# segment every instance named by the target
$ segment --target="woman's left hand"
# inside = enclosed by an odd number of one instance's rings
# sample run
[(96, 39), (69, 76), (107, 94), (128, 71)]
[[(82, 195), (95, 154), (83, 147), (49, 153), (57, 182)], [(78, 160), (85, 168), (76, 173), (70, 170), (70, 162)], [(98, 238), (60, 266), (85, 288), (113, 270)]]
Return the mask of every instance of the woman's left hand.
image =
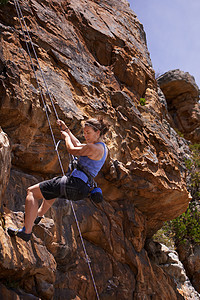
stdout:
[(64, 139), (69, 138), (70, 138), (69, 133), (66, 131), (61, 130), (61, 134)]

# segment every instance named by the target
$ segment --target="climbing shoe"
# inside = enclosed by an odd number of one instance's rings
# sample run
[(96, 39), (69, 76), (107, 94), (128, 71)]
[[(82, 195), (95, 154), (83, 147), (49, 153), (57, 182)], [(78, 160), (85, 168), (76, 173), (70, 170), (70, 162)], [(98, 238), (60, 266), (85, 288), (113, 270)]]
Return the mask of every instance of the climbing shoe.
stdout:
[(31, 233), (29, 234), (25, 233), (25, 227), (24, 227), (21, 229), (16, 229), (9, 227), (7, 230), (8, 234), (12, 237), (16, 236), (21, 238), (22, 239), (27, 242), (30, 240), (32, 234)]
[[(35, 225), (40, 224), (38, 223), (42, 220), (40, 219), (43, 219), (43, 215), (42, 217), (38, 216), (37, 216), (34, 222)], [(25, 221), (25, 212), (24, 214), (24, 223)]]
[(40, 222), (43, 217), (37, 216), (34, 222), (35, 225), (36, 223), (36, 225)]

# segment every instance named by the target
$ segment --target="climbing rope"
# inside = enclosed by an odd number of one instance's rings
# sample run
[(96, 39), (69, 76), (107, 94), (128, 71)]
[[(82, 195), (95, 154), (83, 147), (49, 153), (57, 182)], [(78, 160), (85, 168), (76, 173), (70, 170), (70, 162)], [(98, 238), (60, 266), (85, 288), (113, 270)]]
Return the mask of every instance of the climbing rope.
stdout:
[[(46, 81), (44, 77), (43, 72), (40, 66), (38, 58), (31, 38), (22, 13), (18, 0), (14, 0), (14, 2), (18, 17), (21, 27), (26, 46), (28, 54), (30, 58), (31, 64), (35, 77), (38, 89), (39, 90), (43, 105), (46, 115), (51, 134), (55, 148), (55, 150), (57, 154), (60, 166), (63, 174), (64, 174), (64, 170), (62, 164), (58, 150), (56, 146), (56, 142), (53, 131), (50, 121), (48, 113), (49, 113), (48, 106), (45, 100), (45, 98), (42, 90), (40, 86), (36, 72), (29, 47), (28, 42), (30, 42), (33, 52), (38, 64), (39, 68), (41, 74), (46, 87), (47, 87)], [(59, 119), (58, 116), (56, 109), (50, 94), (50, 93), (48, 88), (47, 93), (48, 95), (55, 113), (57, 121)], [(23, 23), (25, 27), (26, 33), (23, 29)], [(28, 38), (30, 40), (27, 40), (26, 34), (27, 32)], [(23, 21), (22, 25), (21, 17)]]
[[(56, 142), (49, 116), (47, 103), (46, 103), (44, 95), (39, 83), (36, 71), (33, 62), (29, 46), (29, 42), (30, 44), (32, 49), (36, 60), (46, 89), (46, 93), (47, 93), (54, 111), (57, 121), (59, 118), (54, 104), (47, 84), (41, 67), (31, 38), (24, 18), (18, 0), (14, 0), (14, 2), (18, 17), (21, 27), (26, 46), (28, 54), (30, 58), (31, 66), (33, 70), (35, 77), (38, 89), (39, 90), (43, 105), (46, 115), (48, 122), (56, 153), (57, 153), (59, 163), (62, 173), (63, 177), (65, 174), (64, 170), (60, 156), (58, 150), (59, 141), (57, 144)], [(85, 259), (88, 265), (88, 266), (93, 284), (96, 294), (98, 300), (100, 300), (100, 299), (93, 274), (91, 266), (91, 262), (86, 250), (85, 244), (82, 236), (79, 224), (73, 204), (74, 203), (70, 200), (71, 207), (74, 215), (75, 220), (81, 241), (81, 242), (85, 256)]]

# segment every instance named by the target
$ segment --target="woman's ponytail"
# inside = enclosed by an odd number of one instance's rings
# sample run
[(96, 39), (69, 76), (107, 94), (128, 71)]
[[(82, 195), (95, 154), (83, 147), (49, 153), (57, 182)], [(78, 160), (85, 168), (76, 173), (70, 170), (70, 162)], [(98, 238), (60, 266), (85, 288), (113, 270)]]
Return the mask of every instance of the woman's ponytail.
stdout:
[(95, 119), (90, 119), (85, 122), (85, 126), (89, 126), (93, 128), (95, 131), (99, 130), (100, 132), (100, 136), (102, 136), (106, 133), (108, 132), (109, 128), (108, 124), (104, 121), (102, 117), (101, 118)]
[(108, 132), (109, 128), (107, 123), (105, 122), (104, 122), (103, 118), (100, 118), (99, 121), (101, 125), (101, 131), (100, 129), (101, 134), (99, 135), (103, 135), (102, 136), (106, 134)]

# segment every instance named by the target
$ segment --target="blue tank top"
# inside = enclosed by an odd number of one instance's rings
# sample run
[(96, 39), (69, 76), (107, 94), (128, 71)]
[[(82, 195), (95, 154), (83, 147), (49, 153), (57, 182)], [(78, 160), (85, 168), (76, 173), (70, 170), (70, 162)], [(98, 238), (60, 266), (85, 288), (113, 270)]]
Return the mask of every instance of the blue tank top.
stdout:
[[(82, 167), (83, 166), (92, 177), (96, 177), (98, 173), (102, 167), (106, 159), (106, 153), (107, 155), (106, 146), (103, 142), (98, 142), (94, 144), (102, 144), (104, 147), (104, 153), (103, 157), (99, 160), (93, 160), (86, 156), (80, 156), (78, 160), (78, 161)], [(85, 182), (89, 181), (88, 180), (88, 178), (86, 174), (79, 170), (75, 169), (71, 174), (73, 177), (77, 177), (81, 179)]]

